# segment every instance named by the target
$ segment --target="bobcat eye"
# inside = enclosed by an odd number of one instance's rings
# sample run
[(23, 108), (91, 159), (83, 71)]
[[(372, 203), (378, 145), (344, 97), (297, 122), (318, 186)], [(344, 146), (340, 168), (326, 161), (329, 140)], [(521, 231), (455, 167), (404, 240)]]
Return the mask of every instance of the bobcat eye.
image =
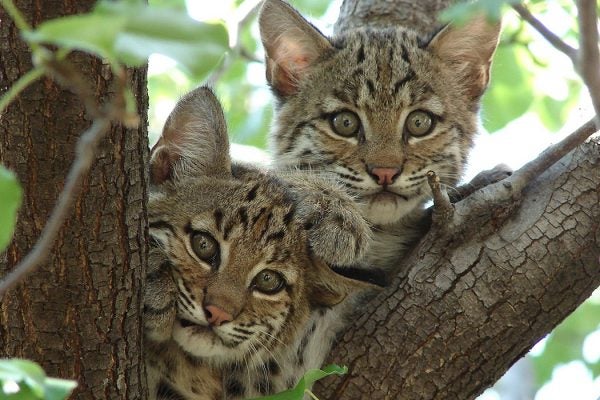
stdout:
[(418, 110), (411, 112), (408, 116), (405, 123), (405, 128), (411, 136), (420, 137), (427, 135), (433, 130), (434, 125), (434, 121), (432, 115), (424, 111)]
[(192, 249), (199, 258), (204, 261), (214, 264), (217, 259), (219, 255), (219, 245), (215, 238), (209, 234), (205, 232), (193, 232), (191, 236), (191, 245)]
[(361, 125), (359, 117), (354, 113), (350, 111), (346, 110), (332, 115), (331, 120), (330, 120), (332, 128), (335, 132), (337, 134), (344, 137), (350, 137), (355, 135), (359, 130)]
[(258, 273), (253, 280), (252, 287), (266, 294), (274, 294), (280, 291), (285, 286), (285, 281), (282, 275), (278, 272), (269, 269), (265, 269)]

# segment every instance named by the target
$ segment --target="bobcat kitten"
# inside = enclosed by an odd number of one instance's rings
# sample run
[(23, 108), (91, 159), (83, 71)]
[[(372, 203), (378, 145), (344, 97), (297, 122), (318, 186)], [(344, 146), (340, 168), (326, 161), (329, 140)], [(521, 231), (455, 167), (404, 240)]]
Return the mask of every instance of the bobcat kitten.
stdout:
[(462, 26), (448, 26), (429, 37), (420, 37), (415, 31), (402, 27), (379, 28), (365, 27), (343, 32), (331, 38), (325, 37), (290, 6), (281, 0), (265, 0), (259, 17), (260, 29), (266, 56), (267, 79), (276, 98), (276, 113), (270, 140), (276, 167), (296, 167), (330, 172), (360, 200), (365, 217), (375, 225), (375, 239), (366, 263), (388, 269), (396, 265), (404, 247), (420, 235), (412, 220), (431, 196), (426, 173), (433, 170), (447, 186), (455, 186), (464, 170), (477, 128), (477, 117), (481, 97), (489, 81), (490, 63), (498, 41), (500, 24), (490, 24), (483, 18), (476, 18)]
[(295, 385), (306, 369), (316, 366), (309, 351), (318, 351), (330, 328), (337, 323), (328, 309), (340, 303), (358, 289), (370, 286), (334, 273), (326, 263), (347, 264), (361, 257), (368, 244), (369, 226), (362, 218), (352, 199), (336, 187), (307, 174), (281, 176), (233, 163), (230, 158), (225, 122), (220, 105), (209, 89), (200, 88), (184, 96), (168, 119), (161, 138), (152, 151), (150, 168), (151, 184), (149, 204), (151, 247), (146, 281), (144, 315), (146, 359), (151, 399), (184, 399), (188, 400), (239, 399), (281, 391)]

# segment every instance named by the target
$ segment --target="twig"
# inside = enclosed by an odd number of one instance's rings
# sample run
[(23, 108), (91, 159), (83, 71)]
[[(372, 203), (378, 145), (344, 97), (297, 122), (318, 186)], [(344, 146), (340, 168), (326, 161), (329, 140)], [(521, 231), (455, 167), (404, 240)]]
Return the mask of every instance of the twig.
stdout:
[(112, 103), (103, 110), (99, 107), (94, 95), (81, 73), (68, 63), (52, 57), (44, 61), (40, 67), (60, 83), (75, 93), (82, 101), (86, 108), (88, 114), (94, 117), (93, 125), (82, 134), (77, 143), (76, 152), (76, 157), (67, 176), (65, 186), (59, 195), (58, 201), (37, 242), (31, 251), (27, 255), (0, 284), (0, 300), (8, 291), (34, 271), (46, 258), (56, 238), (58, 232), (62, 226), (81, 187), (81, 183), (88, 173), (94, 160), (99, 142), (110, 128), (111, 121), (116, 120), (120, 121), (129, 127), (137, 126), (139, 119), (136, 114), (132, 116), (127, 110), (126, 87), (126, 73), (121, 69), (115, 72), (117, 79), (117, 93)]
[(81, 187), (81, 183), (89, 171), (93, 161), (98, 143), (110, 127), (110, 117), (96, 119), (88, 130), (82, 134), (77, 144), (77, 156), (67, 176), (65, 186), (61, 192), (57, 203), (35, 246), (27, 255), (0, 283), (0, 301), (5, 293), (32, 273), (45, 260), (68, 213), (71, 209), (73, 202)]
[(523, 4), (516, 4), (512, 7), (517, 13), (535, 29), (552, 45), (557, 49), (569, 57), (576, 66), (577, 56), (577, 50), (566, 43), (559, 37), (547, 28), (543, 23), (533, 16), (529, 10)]
[(428, 183), (432, 191), (434, 205), (433, 210), (433, 221), (437, 224), (443, 224), (451, 220), (454, 213), (454, 208), (450, 200), (447, 192), (440, 182), (440, 179), (434, 171), (428, 171), (427, 174)]
[[(67, 176), (65, 185), (51, 214), (36, 244), (20, 263), (0, 282), (0, 301), (4, 294), (32, 273), (47, 257), (59, 231), (62, 226), (81, 187), (81, 183), (88, 173), (94, 160), (99, 142), (109, 129), (113, 120), (122, 121), (128, 128), (137, 125), (138, 120), (137, 115), (131, 116), (131, 98), (128, 102), (125, 72), (119, 68), (113, 68), (117, 76), (118, 90), (114, 102), (103, 110), (99, 106), (93, 92), (80, 72), (69, 63), (64, 60), (70, 51), (63, 49), (53, 52), (33, 43), (29, 43), (36, 67), (20, 78), (0, 100), (0, 112), (28, 85), (45, 74), (52, 76), (56, 81), (72, 91), (82, 100), (88, 114), (94, 118), (91, 127), (82, 134), (77, 143), (75, 159)], [(13, 19), (17, 27), (23, 32), (32, 30), (11, 0), (0, 0), (2, 5)]]
[(263, 61), (254, 54), (249, 51), (249, 50), (242, 46), (240, 46), (239, 55), (243, 58), (250, 62), (262, 63)]
[(241, 57), (251, 62), (263, 62), (261, 60), (247, 50), (241, 43), (241, 32), (245, 26), (249, 23), (251, 19), (258, 11), (263, 2), (259, 0), (237, 22), (237, 26), (235, 46), (230, 49), (230, 54), (226, 54), (225, 57), (220, 64), (210, 75), (206, 80), (205, 85), (214, 86), (219, 79), (224, 75), (233, 63), (234, 57), (237, 56)]
[(17, 27), (21, 32), (30, 31), (31, 29), (30, 25), (27, 22), (24, 17), (18, 9), (13, 3), (12, 0), (0, 0), (0, 3), (14, 22)]
[(13, 84), (0, 100), (0, 116), (5, 109), (17, 96), (21, 92), (28, 86), (44, 75), (44, 71), (42, 67), (37, 67), (29, 71)]
[(511, 175), (507, 180), (512, 186), (513, 190), (520, 192), (528, 183), (547, 169), (575, 148), (585, 142), (586, 139), (597, 131), (593, 118), (561, 141), (555, 144), (550, 146), (545, 150), (535, 159), (529, 162)]
[(55, 59), (56, 58), (48, 58), (42, 65), (46, 68), (46, 72), (56, 81), (61, 85), (72, 92), (81, 99), (89, 115), (93, 118), (102, 117), (102, 111), (99, 109), (98, 104), (93, 92), (83, 76), (71, 63)]
[[(0, 0), (0, 3), (14, 22), (16, 26), (22, 34), (31, 31), (31, 27), (17, 7), (13, 4), (12, 0)], [(39, 51), (42, 47), (36, 43), (28, 43), (29, 47), (31, 48), (34, 53)]]
[(596, 126), (600, 129), (600, 57), (599, 44), (598, 21), (596, 0), (578, 0), (577, 3), (579, 28), (580, 34), (579, 36), (580, 48), (577, 67), (589, 91), (596, 114)]

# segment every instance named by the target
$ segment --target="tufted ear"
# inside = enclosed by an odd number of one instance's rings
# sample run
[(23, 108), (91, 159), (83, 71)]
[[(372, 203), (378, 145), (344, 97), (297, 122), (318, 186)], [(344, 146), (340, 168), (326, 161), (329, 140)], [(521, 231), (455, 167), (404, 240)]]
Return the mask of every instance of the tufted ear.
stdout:
[(448, 25), (433, 37), (429, 43), (428, 48), (441, 58), (443, 62), (453, 69), (457, 76), (466, 86), (467, 95), (475, 99), (481, 97), (489, 82), (491, 61), (498, 42), (501, 26), (501, 22), (493, 23), (489, 22), (485, 16), (479, 15), (462, 25)]
[[(331, 307), (337, 305), (349, 296), (358, 292), (363, 291), (378, 289), (382, 283), (378, 276), (372, 284), (366, 280), (353, 279), (336, 272), (323, 261), (316, 259), (308, 271), (308, 283), (307, 281), (309, 301), (312, 307)], [(343, 272), (348, 269), (340, 267), (338, 271)], [(366, 278), (361, 276), (356, 276), (359, 278)]]
[(187, 94), (179, 101), (166, 121), (161, 137), (151, 151), (150, 172), (151, 183), (157, 185), (169, 181), (174, 181), (186, 176), (208, 176), (223, 177), (231, 175), (231, 162), (229, 154), (229, 145), (225, 120), (220, 103), (210, 89), (206, 87), (200, 87)]
[(299, 83), (315, 61), (333, 48), (329, 41), (320, 31), (307, 21), (294, 9), (286, 3), (280, 0), (265, 0), (260, 13), (259, 22), (261, 36), (266, 55), (266, 74), (268, 82), (277, 94), (284, 97), (296, 93)]

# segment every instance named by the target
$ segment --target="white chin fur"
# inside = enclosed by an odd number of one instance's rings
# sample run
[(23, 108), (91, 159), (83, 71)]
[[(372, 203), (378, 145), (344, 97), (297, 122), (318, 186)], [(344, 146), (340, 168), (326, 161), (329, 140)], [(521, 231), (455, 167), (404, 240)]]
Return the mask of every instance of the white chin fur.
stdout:
[(415, 197), (408, 200), (405, 200), (399, 197), (391, 198), (387, 197), (381, 200), (373, 196), (371, 196), (365, 200), (363, 206), (363, 212), (366, 219), (371, 223), (377, 225), (389, 225), (398, 221), (415, 209), (421, 202), (421, 197)]
[(178, 323), (176, 323), (173, 330), (173, 338), (185, 352), (197, 357), (201, 357), (214, 364), (218, 364), (222, 363), (235, 361), (243, 358), (245, 353), (244, 349), (237, 346), (232, 348), (225, 346), (217, 335), (208, 328), (204, 331), (198, 332), (194, 332), (194, 327), (183, 327)]

